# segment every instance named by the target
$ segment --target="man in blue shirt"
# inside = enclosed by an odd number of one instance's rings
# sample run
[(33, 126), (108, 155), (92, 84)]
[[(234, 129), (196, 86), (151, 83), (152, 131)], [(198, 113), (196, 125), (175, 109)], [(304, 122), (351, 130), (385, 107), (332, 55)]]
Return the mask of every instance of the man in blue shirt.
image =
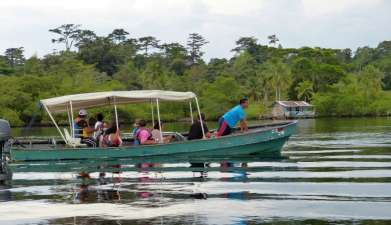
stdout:
[(216, 136), (218, 137), (227, 135), (231, 134), (232, 130), (236, 125), (240, 120), (240, 124), (241, 132), (247, 131), (248, 129), (247, 123), (246, 120), (246, 115), (244, 109), (248, 108), (249, 102), (248, 104), (248, 99), (245, 98), (240, 100), (239, 105), (238, 105), (234, 107), (223, 115), (219, 120), (219, 127)]

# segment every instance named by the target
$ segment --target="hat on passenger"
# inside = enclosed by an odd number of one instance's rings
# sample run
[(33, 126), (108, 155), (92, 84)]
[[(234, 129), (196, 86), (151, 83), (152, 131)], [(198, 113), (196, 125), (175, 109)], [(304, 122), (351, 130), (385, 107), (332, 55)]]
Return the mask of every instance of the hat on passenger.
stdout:
[(79, 115), (82, 116), (86, 116), (87, 115), (87, 111), (85, 109), (81, 109), (79, 112)]

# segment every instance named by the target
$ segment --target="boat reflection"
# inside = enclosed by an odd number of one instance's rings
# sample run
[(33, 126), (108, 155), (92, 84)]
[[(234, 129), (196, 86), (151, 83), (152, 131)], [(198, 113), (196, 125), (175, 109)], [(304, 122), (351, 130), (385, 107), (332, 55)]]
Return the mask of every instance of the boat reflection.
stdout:
[[(234, 190), (223, 193), (209, 193), (203, 187), (209, 181), (240, 182), (251, 182), (249, 175), (269, 168), (253, 166), (260, 161), (256, 157), (238, 158), (227, 158), (195, 158), (189, 159), (167, 158), (146, 158), (118, 160), (42, 162), (14, 164), (10, 165), (11, 171), (17, 173), (36, 172), (40, 173), (44, 172), (48, 173), (61, 174), (63, 173), (74, 174), (69, 199), (74, 203), (116, 203), (131, 204), (137, 206), (146, 206), (151, 207), (166, 206), (185, 199), (204, 200), (211, 198), (224, 198), (245, 200), (251, 198), (252, 193)], [(52, 182), (48, 179), (47, 183)]]
[(121, 199), (120, 191), (121, 179), (121, 171), (116, 172), (111, 172), (112, 177), (107, 177), (105, 172), (100, 172), (97, 179), (92, 179), (90, 173), (86, 172), (80, 172), (77, 177), (79, 181), (78, 188), (75, 189), (73, 200), (74, 203), (84, 203), (107, 202), (120, 201)]

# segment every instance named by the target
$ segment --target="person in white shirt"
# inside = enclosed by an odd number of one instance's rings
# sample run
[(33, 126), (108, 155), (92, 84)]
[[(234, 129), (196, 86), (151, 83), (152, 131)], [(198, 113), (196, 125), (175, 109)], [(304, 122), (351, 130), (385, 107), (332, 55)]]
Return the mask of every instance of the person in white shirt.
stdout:
[(95, 130), (94, 134), (94, 138), (98, 140), (99, 136), (103, 134), (104, 124), (103, 120), (104, 118), (102, 113), (98, 113), (96, 117), (96, 121), (97, 120), (94, 126), (94, 130)]
[(156, 143), (168, 143), (172, 141), (173, 141), (174, 137), (170, 136), (163, 137), (163, 140), (161, 140), (162, 135), (161, 134), (159, 123), (157, 123), (159, 122), (155, 123), (152, 131), (151, 132), (152, 139), (156, 141)]

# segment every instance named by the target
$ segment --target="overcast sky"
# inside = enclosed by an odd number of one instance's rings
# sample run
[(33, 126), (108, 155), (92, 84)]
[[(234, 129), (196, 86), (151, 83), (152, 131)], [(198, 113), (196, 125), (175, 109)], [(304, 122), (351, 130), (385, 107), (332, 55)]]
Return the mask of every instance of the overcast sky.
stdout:
[(205, 48), (205, 58), (220, 57), (230, 57), (235, 40), (244, 36), (253, 36), (258, 38), (260, 43), (267, 44), (267, 35), (276, 34), (284, 47), (315, 46), (337, 48), (350, 48), (355, 49), (361, 46), (375, 46), (383, 40), (391, 40), (391, 0), (386, 0), (0, 0), (0, 55), (7, 48), (24, 46), (27, 56), (34, 54), (41, 56), (55, 49), (63, 49), (62, 45), (52, 44), (50, 40), (54, 37), (48, 30), (67, 23), (82, 24), (83, 28), (93, 30), (99, 35), (106, 35), (116, 28), (123, 28), (129, 32), (131, 37), (154, 36), (163, 42), (179, 42), (185, 45), (188, 34), (194, 32), (200, 33), (210, 42)]

